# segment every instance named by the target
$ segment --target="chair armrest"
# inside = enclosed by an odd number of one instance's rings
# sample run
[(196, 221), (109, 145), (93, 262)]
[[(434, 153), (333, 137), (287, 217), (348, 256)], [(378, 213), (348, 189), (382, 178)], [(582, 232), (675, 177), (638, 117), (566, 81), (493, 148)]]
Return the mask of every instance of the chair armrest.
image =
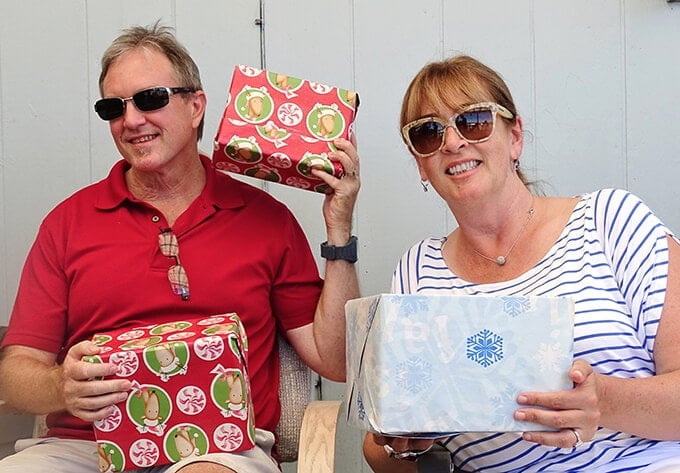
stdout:
[(298, 473), (334, 473), (336, 432), (341, 405), (341, 401), (311, 401), (305, 410), (301, 428), (298, 461)]

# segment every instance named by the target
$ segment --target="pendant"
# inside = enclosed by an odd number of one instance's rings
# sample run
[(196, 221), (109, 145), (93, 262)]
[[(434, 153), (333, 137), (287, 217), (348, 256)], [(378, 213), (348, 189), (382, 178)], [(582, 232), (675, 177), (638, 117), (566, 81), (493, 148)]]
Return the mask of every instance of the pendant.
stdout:
[(501, 266), (505, 264), (506, 260), (504, 256), (498, 256), (496, 260), (496, 263)]

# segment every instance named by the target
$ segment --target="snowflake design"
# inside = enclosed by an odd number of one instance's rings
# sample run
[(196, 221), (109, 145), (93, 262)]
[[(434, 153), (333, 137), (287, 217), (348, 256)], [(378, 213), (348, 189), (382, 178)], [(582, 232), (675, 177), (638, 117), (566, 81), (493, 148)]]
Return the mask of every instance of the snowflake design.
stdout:
[(427, 311), (428, 307), (427, 300), (422, 297), (413, 296), (409, 297), (404, 297), (397, 299), (400, 303), (399, 312), (406, 317), (410, 317), (415, 314), (418, 315), (422, 314), (423, 311)]
[(429, 388), (432, 383), (432, 375), (431, 364), (417, 357), (412, 357), (400, 363), (396, 367), (396, 374), (395, 376), (397, 384), (401, 386), (411, 393), (416, 394)]
[(559, 343), (549, 344), (541, 342), (539, 348), (538, 352), (533, 358), (539, 362), (541, 371), (545, 372), (548, 371), (557, 371), (565, 357), (562, 349)]
[(517, 297), (509, 296), (507, 297), (502, 297), (503, 305), (503, 309), (506, 314), (513, 318), (518, 316), (526, 312), (530, 309), (530, 302), (529, 298), (525, 297)]
[(476, 334), (467, 338), (467, 358), (479, 364), (485, 368), (503, 359), (503, 338), (487, 329), (484, 329)]

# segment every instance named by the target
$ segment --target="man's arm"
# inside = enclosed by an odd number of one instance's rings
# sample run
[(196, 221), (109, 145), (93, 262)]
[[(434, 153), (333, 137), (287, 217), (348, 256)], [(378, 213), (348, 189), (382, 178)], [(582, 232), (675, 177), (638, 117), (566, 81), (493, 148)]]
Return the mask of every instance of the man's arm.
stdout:
[[(359, 297), (360, 293), (357, 274), (353, 263), (344, 259), (326, 260), (324, 284), (316, 310), (313, 324), (289, 331), (287, 337), (300, 356), (314, 371), (333, 381), (345, 381), (345, 316), (344, 307), (347, 300)], [(352, 230), (352, 216), (360, 186), (359, 171), (359, 158), (354, 144), (344, 139), (339, 139), (334, 142), (339, 151), (331, 154), (331, 159), (338, 161), (344, 166), (345, 174), (342, 179), (338, 179), (323, 171), (313, 170), (314, 175), (324, 180), (334, 191), (326, 195), (323, 206), (323, 212), (327, 234), (327, 244), (338, 247), (344, 247), (350, 241)]]
[(88, 363), (81, 360), (84, 355), (96, 355), (101, 348), (87, 340), (71, 347), (62, 365), (56, 364), (56, 354), (24, 346), (11, 345), (4, 348), (0, 360), (0, 397), (11, 407), (19, 411), (34, 414), (44, 414), (64, 410), (86, 421), (94, 421), (112, 414), (113, 405), (126, 399), (130, 385), (129, 381), (120, 379), (96, 380), (95, 378), (110, 376), (116, 372), (116, 366), (109, 363)]

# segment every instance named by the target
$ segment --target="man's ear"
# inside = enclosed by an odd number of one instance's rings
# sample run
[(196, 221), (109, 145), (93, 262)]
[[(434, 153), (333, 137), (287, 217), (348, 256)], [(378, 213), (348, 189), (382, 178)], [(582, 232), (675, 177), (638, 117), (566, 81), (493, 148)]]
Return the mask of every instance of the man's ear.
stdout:
[(190, 95), (192, 95), (193, 115), (193, 121), (194, 128), (198, 128), (204, 116), (206, 110), (207, 102), (207, 98), (203, 90), (197, 90)]

